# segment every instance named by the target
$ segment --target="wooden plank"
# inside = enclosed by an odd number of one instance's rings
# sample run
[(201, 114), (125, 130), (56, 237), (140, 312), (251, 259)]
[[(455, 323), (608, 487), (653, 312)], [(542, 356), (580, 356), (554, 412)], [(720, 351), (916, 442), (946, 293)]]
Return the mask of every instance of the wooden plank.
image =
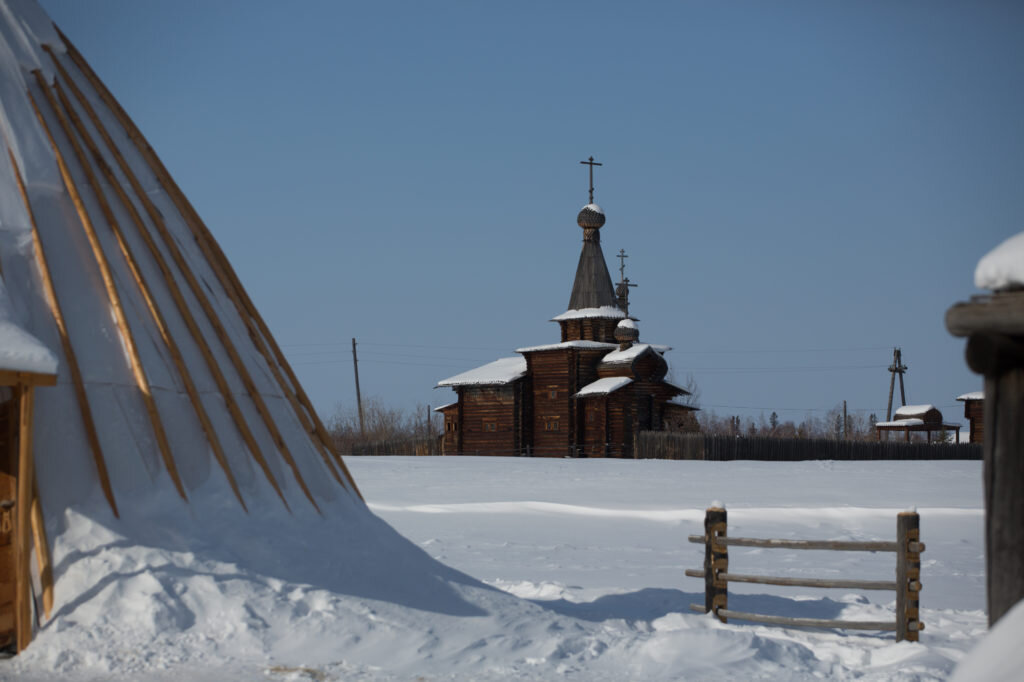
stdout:
[[(70, 41), (58, 28), (57, 31), (65, 45), (69, 56), (121, 124), (128, 136), (150, 166), (181, 214), (226, 292), (238, 310), (242, 321), (248, 326), (250, 335), (304, 427), (308, 424), (307, 415), (312, 421), (313, 430), (320, 441), (319, 447), (326, 448), (331, 441), (320, 419), (258, 312), (211, 234), (137, 127)], [(269, 420), (268, 430), (303, 490), (314, 506), (319, 511), (275, 425)], [(269, 419), (269, 414), (247, 372), (242, 378), (265, 422)], [(351, 489), (362, 499), (362, 495), (339, 454), (332, 452)], [(277, 364), (272, 360), (263, 341), (264, 337), (275, 352)], [(278, 365), (287, 373), (292, 384), (288, 386), (278, 369)], [(306, 416), (297, 406), (298, 402), (309, 412)], [(316, 447), (318, 439), (310, 437)]]
[(12, 370), (0, 370), (0, 385), (5, 386), (25, 385), (44, 386), (54, 386), (57, 382), (57, 378), (56, 374), (50, 374)]
[(726, 545), (733, 546), (811, 550), (861, 551), (882, 552), (895, 552), (899, 550), (897, 542), (881, 541), (835, 541), (763, 539), (734, 537), (729, 537), (722, 540)]
[(15, 391), (19, 402), (19, 423), (18, 438), (19, 442), (17, 494), (15, 512), (16, 525), (15, 530), (16, 554), (17, 558), (15, 580), (16, 585), (15, 616), (17, 635), (17, 651), (21, 652), (30, 644), (33, 634), (31, 613), (32, 589), (30, 569), (30, 522), (34, 473), (34, 464), (32, 450), (33, 392), (32, 386), (18, 386)]
[(1024, 292), (1012, 291), (996, 293), (990, 296), (977, 296), (968, 302), (957, 303), (947, 310), (945, 318), (946, 326), (951, 334), (958, 337), (965, 337), (979, 332), (989, 334), (999, 334), (1014, 337), (1024, 337)]
[[(115, 145), (88, 101), (69, 77), (51, 51), (55, 63), (112, 153), (147, 212), (194, 296), (204, 311), (222, 344), (227, 349), (233, 349), (232, 343), (200, 284), (185, 261), (173, 238), (168, 231), (162, 217)], [(200, 350), (237, 429), (252, 456), (286, 508), (290, 508), (280, 487), (247, 423), (219, 365), (173, 278), (168, 281), (173, 290), (179, 294), (176, 300), (185, 322)], [(229, 356), (237, 369), (236, 361), (241, 362), (236, 353), (232, 354), (229, 350)], [(159, 260), (164, 260), (157, 249)]]
[(33, 470), (31, 514), (31, 523), (42, 592), (42, 599), (45, 618), (49, 618), (52, 611), (54, 595), (54, 584), (52, 562), (45, 526), (38, 487), (38, 478)]
[[(29, 91), (29, 97), (39, 121), (54, 151), (62, 178), (78, 214), (95, 259), (129, 358), (129, 362), (146, 409), (162, 459), (175, 487), (182, 499), (187, 500), (187, 495), (179, 475), (161, 419), (151, 392), (151, 388), (130, 326), (108, 262), (91, 219), (61, 151), (37, 103)], [(34, 74), (39, 88), (77, 155), (81, 152), (68, 123), (59, 109), (41, 71), (35, 69)]]
[(1024, 496), (1020, 493), (1024, 482), (1024, 368), (1017, 367), (994, 376), (985, 376), (985, 412), (986, 434), (984, 445), (984, 482), (986, 505), (986, 570), (989, 623), (993, 625), (1024, 597), (1024, 507)]
[(22, 176), (12, 153), (8, 150), (11, 164), (31, 225), (34, 250), (46, 300), (58, 330), (65, 360), (70, 372), (84, 430), (103, 493), (115, 517), (119, 517), (118, 509), (89, 403), (77, 357), (72, 346), (62, 309), (57, 298), (48, 262), (45, 255), (38, 228)]
[(720, 579), (729, 582), (751, 583), (760, 584), (825, 588), (842, 588), (872, 590), (897, 590), (897, 581), (840, 579), (791, 578), (743, 574), (719, 573)]
[[(162, 338), (187, 394), (216, 459), (225, 475), (234, 494), (243, 508), (247, 511), (244, 499), (228, 463), (221, 442), (203, 405), (191, 374), (186, 366), (179, 347), (176, 342), (130, 247), (87, 157), (81, 153), (81, 148), (75, 145), (78, 161), (84, 172), (131, 273)], [(83, 123), (58, 83), (55, 89), (65, 114), (74, 126), (93, 159), (132, 217), (139, 232), (145, 239), (150, 238), (141, 219), (113, 172), (105, 162)], [(170, 288), (174, 278), (164, 265), (161, 273)]]
[(691, 577), (703, 579), (706, 577), (706, 573), (704, 569), (685, 569), (684, 573), (687, 577)]
[(753, 622), (796, 627), (803, 627), (892, 631), (896, 630), (896, 625), (894, 621), (852, 621), (774, 616), (743, 612), (726, 609), (719, 609), (719, 614), (731, 618)]

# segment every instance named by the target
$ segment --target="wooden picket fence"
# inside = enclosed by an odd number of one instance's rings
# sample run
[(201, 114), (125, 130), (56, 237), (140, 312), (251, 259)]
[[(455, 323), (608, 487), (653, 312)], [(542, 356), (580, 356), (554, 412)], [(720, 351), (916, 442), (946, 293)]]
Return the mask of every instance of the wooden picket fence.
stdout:
[(642, 431), (636, 434), (633, 447), (633, 457), (639, 459), (658, 459), (724, 461), (744, 460), (777, 461), (833, 460), (840, 461), (863, 460), (980, 460), (982, 456), (980, 444), (919, 443), (897, 441), (860, 441), (829, 439), (792, 439), (704, 434), (686, 434), (667, 432)]
[[(689, 608), (702, 613), (713, 612), (723, 624), (728, 618), (784, 626), (896, 631), (896, 640), (918, 641), (918, 636), (924, 625), (919, 616), (920, 570), (920, 555), (926, 548), (920, 540), (919, 515), (915, 512), (900, 513), (897, 517), (897, 540), (893, 542), (882, 541), (872, 542), (818, 540), (790, 540), (729, 537), (727, 533), (727, 512), (724, 508), (712, 507), (706, 510), (704, 535), (690, 535), (688, 541), (705, 545), (704, 569), (685, 570), (686, 576), (705, 579), (705, 602), (703, 606), (691, 604)], [(836, 588), (870, 590), (894, 590), (896, 594), (896, 613), (893, 621), (850, 621), (808, 618), (799, 618), (733, 611), (728, 608), (728, 582), (823, 588)], [(837, 579), (792, 578), (731, 573), (729, 569), (728, 546), (808, 550), (896, 552), (896, 581)]]

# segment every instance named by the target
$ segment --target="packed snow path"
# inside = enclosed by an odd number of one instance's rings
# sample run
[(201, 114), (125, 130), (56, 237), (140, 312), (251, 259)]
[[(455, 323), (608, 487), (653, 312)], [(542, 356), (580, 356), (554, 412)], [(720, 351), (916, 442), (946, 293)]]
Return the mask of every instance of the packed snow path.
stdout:
[[(91, 509), (69, 511), (54, 530), (58, 586), (57, 614), (18, 661), (0, 663), (0, 680), (442, 680), (807, 679), (929, 680), (948, 678), (957, 662), (985, 631), (980, 462), (728, 463), (490, 458), (350, 458), (348, 462), (372, 509), (412, 543), (370, 515), (337, 520), (299, 511), (294, 518), (256, 510), (247, 516), (226, 503), (184, 507), (171, 494), (135, 503), (148, 511), (120, 522)], [(701, 531), (704, 507), (717, 498), (730, 507), (730, 533), (761, 537), (894, 539), (896, 513), (915, 505), (922, 516), (924, 633), (920, 644), (895, 643), (891, 634), (785, 629), (717, 621), (688, 611), (688, 603), (703, 601), (701, 581), (683, 576), (683, 569), (700, 565), (704, 551), (685, 537)], [(732, 608), (815, 617), (879, 620), (891, 617), (892, 594), (738, 585), (730, 587)], [(749, 572), (892, 579), (894, 559), (887, 554), (734, 549), (730, 563)]]

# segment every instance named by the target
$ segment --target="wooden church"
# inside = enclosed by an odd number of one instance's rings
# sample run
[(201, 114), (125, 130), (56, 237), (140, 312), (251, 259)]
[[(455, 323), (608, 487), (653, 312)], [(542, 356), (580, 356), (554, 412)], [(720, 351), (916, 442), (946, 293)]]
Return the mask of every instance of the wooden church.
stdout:
[(668, 369), (663, 354), (671, 348), (639, 342), (637, 322), (628, 312), (630, 283), (623, 270), (618, 286), (614, 288), (600, 244), (600, 231), (606, 220), (603, 210), (593, 202), (593, 157), (587, 163), (591, 170), (590, 202), (577, 215), (577, 223), (583, 231), (582, 249), (567, 310), (552, 319), (560, 325), (560, 342), (515, 349), (519, 356), (502, 359), (443, 380), (436, 386), (453, 388), (458, 400), (436, 409), (444, 415), (444, 454), (600, 457), (633, 457), (634, 434), (646, 430), (676, 430), (693, 423), (692, 408), (676, 401), (689, 392), (664, 380)]

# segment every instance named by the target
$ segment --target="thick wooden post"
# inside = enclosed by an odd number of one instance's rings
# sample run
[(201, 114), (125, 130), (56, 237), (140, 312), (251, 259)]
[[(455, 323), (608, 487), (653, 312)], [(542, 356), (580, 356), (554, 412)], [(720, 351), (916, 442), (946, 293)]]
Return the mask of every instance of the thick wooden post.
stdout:
[(18, 450), (18, 482), (15, 512), (16, 567), (15, 582), (16, 587), (15, 608), (15, 616), (17, 639), (16, 646), (18, 653), (28, 647), (33, 635), (31, 611), (32, 591), (30, 568), (31, 539), (30, 532), (30, 520), (34, 474), (33, 467), (32, 440), (33, 391), (31, 386), (21, 386), (16, 389), (19, 407)]
[(955, 336), (968, 338), (965, 355), (968, 367), (985, 378), (984, 411), (984, 479), (986, 517), (986, 571), (989, 624), (993, 625), (1024, 596), (1024, 497), (1020, 494), (1024, 481), (1024, 291), (1010, 288), (952, 306), (946, 313), (946, 327)]
[(1020, 487), (1024, 479), (1024, 422), (1024, 368), (1017, 367), (985, 379), (984, 426), (984, 474), (986, 509), (986, 555), (987, 601), (990, 627), (1019, 601), (1024, 599), (1024, 498)]
[(919, 630), (923, 629), (919, 615), (919, 593), (921, 588), (920, 575), (920, 554), (923, 548), (920, 538), (920, 520), (917, 512), (903, 512), (897, 516), (897, 589), (896, 610), (897, 628), (896, 635), (897, 641), (918, 641)]
[(727, 513), (724, 508), (712, 506), (706, 510), (705, 521), (705, 560), (704, 564), (705, 586), (705, 612), (714, 612), (722, 622), (726, 622), (725, 618), (718, 615), (718, 609), (728, 608), (727, 589), (727, 584), (719, 578), (719, 573), (728, 571), (728, 551), (725, 545), (716, 540), (727, 535)]

